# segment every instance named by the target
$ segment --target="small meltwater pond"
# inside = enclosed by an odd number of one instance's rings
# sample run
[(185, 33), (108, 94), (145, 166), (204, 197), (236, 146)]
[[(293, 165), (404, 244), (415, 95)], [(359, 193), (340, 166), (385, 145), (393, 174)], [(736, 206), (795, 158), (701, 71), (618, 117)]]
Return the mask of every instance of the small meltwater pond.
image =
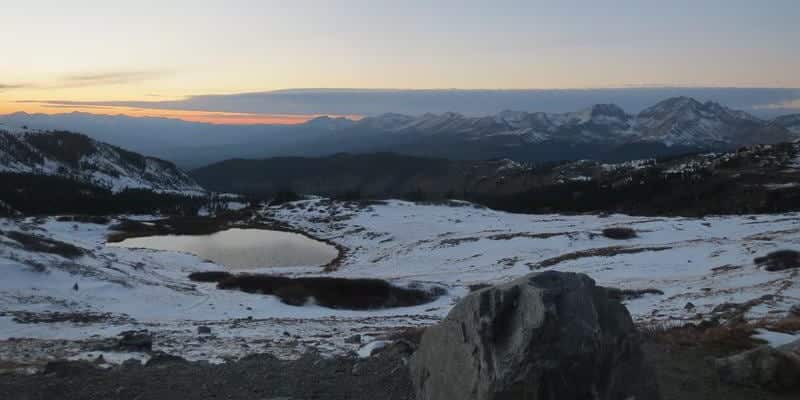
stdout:
[(131, 238), (115, 243), (109, 243), (110, 246), (186, 252), (222, 265), (231, 270), (238, 270), (268, 267), (317, 266), (328, 264), (338, 256), (338, 250), (333, 246), (296, 233), (258, 229), (245, 229), (233, 228), (208, 235), (171, 235)]

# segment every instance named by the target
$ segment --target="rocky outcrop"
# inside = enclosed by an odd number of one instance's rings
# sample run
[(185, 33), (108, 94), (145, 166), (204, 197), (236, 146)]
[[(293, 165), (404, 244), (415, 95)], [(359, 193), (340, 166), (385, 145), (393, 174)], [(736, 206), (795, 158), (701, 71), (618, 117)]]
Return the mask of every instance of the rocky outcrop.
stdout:
[(780, 392), (800, 387), (800, 339), (791, 343), (774, 348), (766, 345), (728, 357), (716, 360), (715, 364), (721, 380), (726, 383), (743, 386), (760, 387)]
[(525, 399), (548, 400), (591, 399), (659, 399), (653, 370), (647, 366), (630, 316), (625, 307), (584, 274), (549, 271), (529, 275), (506, 284), (480, 290), (469, 295), (453, 308), (445, 320), (425, 331), (419, 348), (411, 360), (409, 367), (418, 400), (469, 399)]

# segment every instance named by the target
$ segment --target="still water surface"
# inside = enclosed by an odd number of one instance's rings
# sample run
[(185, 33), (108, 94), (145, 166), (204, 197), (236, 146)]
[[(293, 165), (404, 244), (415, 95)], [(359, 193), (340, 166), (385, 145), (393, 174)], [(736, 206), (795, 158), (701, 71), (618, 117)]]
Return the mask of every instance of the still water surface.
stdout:
[(312, 239), (300, 234), (287, 232), (258, 229), (244, 229), (234, 228), (208, 235), (171, 235), (130, 238), (117, 243), (108, 243), (112, 246), (186, 252), (222, 265), (231, 270), (236, 270), (266, 267), (316, 266), (327, 264), (338, 256), (338, 251), (334, 246)]

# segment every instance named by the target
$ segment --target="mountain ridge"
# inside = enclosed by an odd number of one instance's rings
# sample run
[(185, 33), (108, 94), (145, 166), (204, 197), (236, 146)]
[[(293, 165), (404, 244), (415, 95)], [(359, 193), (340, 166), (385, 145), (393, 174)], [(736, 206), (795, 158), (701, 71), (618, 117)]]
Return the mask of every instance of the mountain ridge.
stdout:
[(128, 189), (142, 189), (165, 193), (196, 195), (204, 193), (204, 189), (185, 173), (170, 162), (152, 157), (148, 157), (92, 139), (85, 135), (64, 131), (21, 130), (13, 131), (0, 129), (0, 173), (27, 174), (64, 177), (107, 189), (115, 193)]
[(556, 113), (504, 110), (492, 115), (470, 116), (453, 112), (412, 115), (386, 113), (357, 120), (322, 116), (298, 125), (215, 125), (160, 118), (152, 119), (117, 116), (92, 117), (88, 114), (36, 115), (22, 114), (0, 117), (0, 124), (40, 126), (50, 129), (75, 129), (100, 140), (139, 152), (171, 160), (186, 168), (194, 168), (231, 158), (259, 159), (280, 156), (301, 156), (318, 157), (342, 152), (357, 153), (392, 152), (409, 155), (474, 160), (501, 158), (538, 162), (587, 158), (599, 160), (622, 161), (648, 156), (664, 156), (700, 151), (720, 151), (748, 145), (790, 141), (800, 136), (800, 117), (789, 115), (770, 120), (758, 118), (743, 111), (734, 110), (712, 101), (701, 102), (689, 97), (671, 97), (644, 109), (635, 115), (614, 104), (596, 104), (577, 111)]

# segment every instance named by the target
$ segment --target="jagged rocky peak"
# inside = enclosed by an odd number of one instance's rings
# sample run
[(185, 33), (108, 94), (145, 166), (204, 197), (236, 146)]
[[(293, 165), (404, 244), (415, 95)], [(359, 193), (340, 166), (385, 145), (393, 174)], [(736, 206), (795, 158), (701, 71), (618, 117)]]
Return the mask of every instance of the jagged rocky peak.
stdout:
[(355, 121), (347, 118), (341, 117), (332, 117), (324, 115), (312, 119), (306, 122), (306, 125), (312, 127), (332, 130), (336, 130), (348, 128), (354, 125)]
[(713, 101), (707, 101), (703, 103), (693, 98), (680, 96), (667, 99), (660, 102), (655, 105), (644, 110), (638, 114), (639, 119), (650, 119), (658, 121), (666, 121), (672, 118), (678, 118), (684, 120), (713, 119), (737, 119), (753, 121), (761, 121), (755, 117), (742, 111), (733, 110), (718, 103)]
[(628, 119), (630, 117), (622, 108), (615, 104), (596, 104), (590, 108), (592, 118), (599, 117), (611, 117), (616, 118), (622, 120)]

